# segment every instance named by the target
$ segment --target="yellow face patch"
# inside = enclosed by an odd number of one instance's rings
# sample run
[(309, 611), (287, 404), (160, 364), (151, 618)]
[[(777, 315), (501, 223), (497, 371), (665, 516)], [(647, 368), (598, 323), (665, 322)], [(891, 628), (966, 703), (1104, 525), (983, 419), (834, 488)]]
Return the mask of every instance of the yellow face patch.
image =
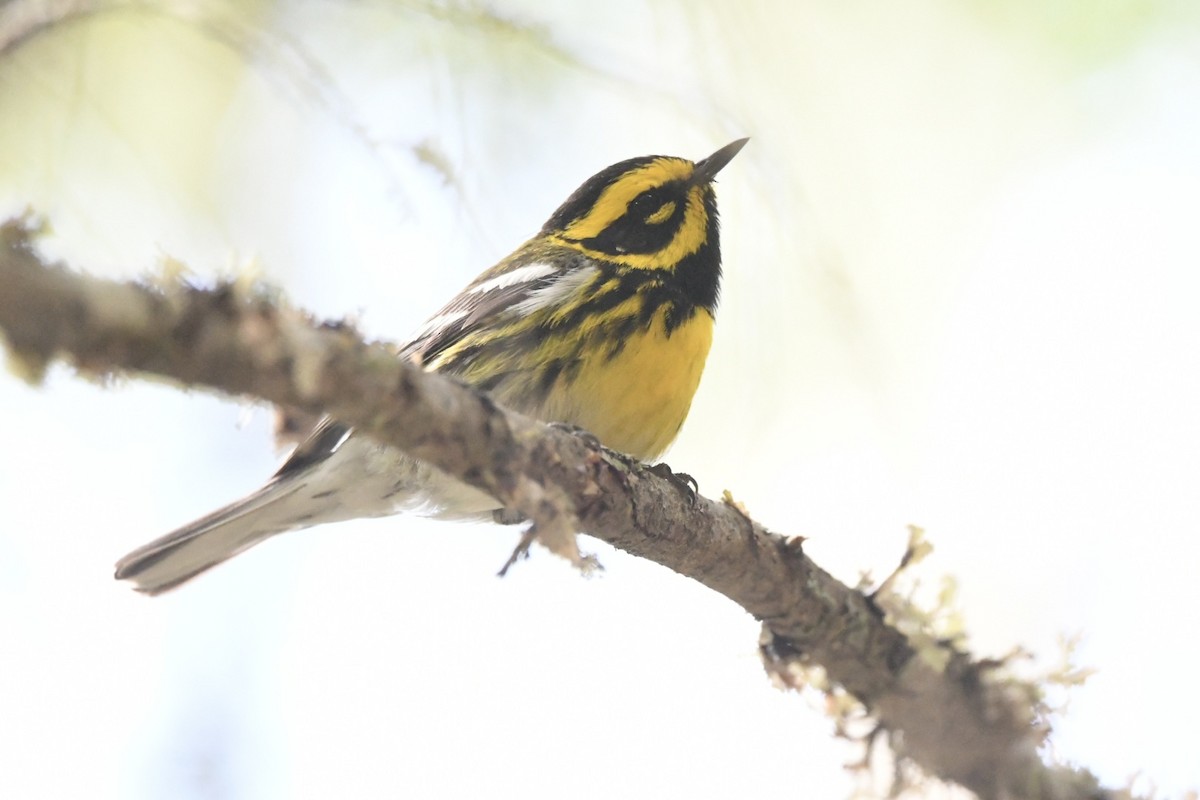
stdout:
[(674, 213), (677, 206), (674, 201), (668, 201), (657, 210), (644, 219), (647, 224), (657, 225), (666, 222)]
[(625, 214), (630, 203), (644, 191), (675, 181), (690, 181), (694, 168), (693, 163), (684, 159), (663, 157), (655, 159), (623, 176), (605, 189), (586, 215), (573, 222), (562, 231), (562, 237), (573, 240), (584, 240), (596, 237), (618, 219)]
[[(546, 241), (575, 250), (591, 258), (632, 268), (646, 270), (671, 269), (680, 261), (699, 250), (708, 238), (708, 216), (704, 201), (704, 192), (713, 190), (707, 186), (697, 186), (689, 189), (687, 197), (683, 220), (668, 245), (653, 253), (620, 253), (604, 252), (591, 248), (565, 234), (550, 234)], [(651, 217), (656, 217), (664, 212), (661, 206)], [(674, 212), (673, 208), (663, 219), (669, 218)], [(646, 219), (650, 223), (662, 221)], [(577, 226), (572, 226), (567, 230), (573, 230)]]
[[(547, 238), (556, 244), (571, 248), (597, 260), (619, 264), (626, 267), (645, 270), (670, 269), (686, 257), (698, 251), (708, 238), (708, 217), (704, 202), (704, 192), (713, 190), (707, 186), (697, 186), (689, 189), (682, 222), (668, 245), (653, 253), (607, 253), (595, 250), (562, 235), (553, 235)], [(661, 213), (661, 207), (653, 216)]]

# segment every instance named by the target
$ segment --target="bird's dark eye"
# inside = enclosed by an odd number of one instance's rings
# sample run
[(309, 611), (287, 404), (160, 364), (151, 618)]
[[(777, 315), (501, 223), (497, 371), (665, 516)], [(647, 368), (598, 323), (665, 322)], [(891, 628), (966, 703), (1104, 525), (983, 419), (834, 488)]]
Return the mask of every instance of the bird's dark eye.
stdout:
[(602, 252), (616, 254), (650, 254), (668, 246), (684, 222), (688, 188), (683, 182), (670, 182), (645, 189), (628, 200), (620, 216), (606, 223), (602, 229), (593, 235), (580, 240), (586, 247)]
[(639, 195), (630, 203), (627, 214), (628, 218), (637, 219), (647, 225), (659, 225), (670, 219), (677, 208), (677, 203), (671, 198), (669, 193), (659, 188), (646, 191)]
[(629, 206), (629, 210), (639, 215), (657, 208), (666, 198), (660, 189), (651, 189), (643, 192), (633, 199)]

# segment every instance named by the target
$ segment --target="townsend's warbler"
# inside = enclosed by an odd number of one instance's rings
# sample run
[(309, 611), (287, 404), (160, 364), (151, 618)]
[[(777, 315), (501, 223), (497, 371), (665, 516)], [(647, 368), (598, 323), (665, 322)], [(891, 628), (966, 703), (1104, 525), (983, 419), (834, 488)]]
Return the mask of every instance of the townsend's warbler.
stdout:
[[(399, 353), (428, 369), (453, 374), (510, 407), (533, 417), (586, 428), (608, 446), (645, 460), (659, 456), (674, 439), (688, 412), (710, 346), (721, 275), (717, 209), (712, 179), (746, 144), (743, 138), (694, 163), (681, 158), (650, 156), (621, 161), (590, 178), (555, 211), (538, 235), (480, 276), (421, 327)], [(277, 533), (325, 523), (419, 508), (441, 518), (477, 518), (500, 507), (496, 500), (403, 453), (354, 434), (348, 426), (327, 418), (299, 445), (275, 475), (258, 491), (137, 549), (117, 562), (116, 577), (133, 581), (137, 590), (151, 594), (168, 590)]]

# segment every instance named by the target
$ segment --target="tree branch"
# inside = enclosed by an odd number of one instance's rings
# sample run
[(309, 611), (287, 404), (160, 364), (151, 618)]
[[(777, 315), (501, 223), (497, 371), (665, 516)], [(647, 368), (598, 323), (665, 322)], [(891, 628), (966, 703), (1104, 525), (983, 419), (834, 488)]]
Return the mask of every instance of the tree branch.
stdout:
[(366, 343), (345, 324), (322, 324), (229, 284), (210, 290), (178, 285), (162, 288), (96, 279), (43, 263), (34, 252), (26, 223), (9, 221), (0, 230), (0, 322), (14, 367), (36, 379), (53, 359), (66, 358), (84, 372), (135, 371), (338, 417), (379, 441), (398, 447), (489, 493), (534, 520), (536, 533), (557, 550), (570, 556), (576, 529), (696, 580), (733, 600), (765, 624), (763, 653), (770, 669), (784, 676), (796, 665), (821, 665), (829, 679), (859, 699), (891, 734), (898, 752), (936, 776), (962, 784), (983, 798), (1098, 798), (1119, 796), (1101, 789), (1089, 773), (1044, 765), (1038, 757), (1037, 709), (1032, 688), (1015, 682), (995, 663), (978, 661), (944, 644), (917, 645), (888, 622), (873, 599), (836, 581), (804, 555), (799, 541), (770, 533), (732, 505), (689, 495), (678, 486), (579, 437), (511, 412), (448, 377), (427, 373), (396, 358), (392, 347)]

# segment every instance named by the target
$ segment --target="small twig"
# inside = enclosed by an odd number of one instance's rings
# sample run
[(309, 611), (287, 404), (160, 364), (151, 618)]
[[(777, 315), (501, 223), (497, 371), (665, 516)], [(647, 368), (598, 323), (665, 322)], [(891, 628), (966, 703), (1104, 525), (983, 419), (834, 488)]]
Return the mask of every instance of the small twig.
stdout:
[[(734, 505), (684, 495), (642, 465), (622, 465), (586, 442), (502, 408), (466, 386), (395, 359), (393, 348), (365, 343), (349, 327), (326, 327), (233, 285), (206, 290), (180, 285), (157, 287), (103, 280), (44, 264), (33, 252), (31, 231), (24, 221), (0, 226), (0, 323), (14, 371), (35, 380), (53, 359), (65, 358), (87, 373), (127, 371), (160, 375), (184, 384), (251, 396), (312, 413), (325, 411), (383, 443), (401, 449), (486, 492), (532, 520), (531, 534), (579, 565), (595, 564), (573, 545), (575, 531), (585, 531), (631, 553), (653, 560), (720, 592), (763, 621), (775, 640), (769, 649), (780, 661), (820, 665), (830, 681), (859, 699), (889, 732), (903, 732), (901, 754), (942, 779), (957, 781), (982, 797), (1057, 800), (1113, 797), (1087, 772), (1047, 766), (1038, 759), (1031, 692), (964, 653), (931, 640), (917, 650), (906, 635), (888, 623), (870, 598), (838, 582), (805, 556), (799, 541), (771, 534)], [(511, 563), (530, 547), (523, 537)], [(925, 657), (933, 648), (941, 661)]]
[(530, 549), (536, 538), (532, 525), (523, 532), (517, 545), (506, 562), (496, 575), (501, 578), (506, 577), (508, 570), (520, 560), (528, 559), (530, 553)]

